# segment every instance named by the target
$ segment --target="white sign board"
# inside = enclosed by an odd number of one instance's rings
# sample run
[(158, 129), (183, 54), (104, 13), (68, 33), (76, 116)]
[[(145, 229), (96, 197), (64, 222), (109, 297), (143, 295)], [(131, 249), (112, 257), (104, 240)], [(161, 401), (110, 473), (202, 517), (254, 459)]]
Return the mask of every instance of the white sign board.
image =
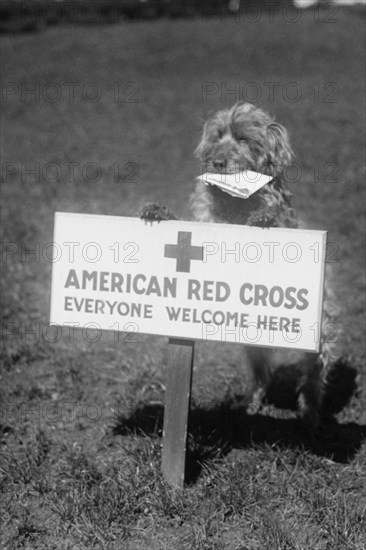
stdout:
[(253, 345), (318, 351), (321, 317), (326, 239), (326, 232), (321, 231), (274, 228), (267, 229), (236, 225), (176, 221), (146, 222), (137, 218), (61, 213), (55, 213), (55, 224), (50, 324), (96, 327), (107, 330), (135, 332), (206, 341), (223, 341)]

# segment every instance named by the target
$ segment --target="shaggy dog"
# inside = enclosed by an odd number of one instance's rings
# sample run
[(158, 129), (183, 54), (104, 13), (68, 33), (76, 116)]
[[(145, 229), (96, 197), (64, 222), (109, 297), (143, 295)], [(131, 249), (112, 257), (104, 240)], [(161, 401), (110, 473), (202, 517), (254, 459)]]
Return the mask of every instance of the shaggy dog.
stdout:
[[(191, 206), (194, 219), (203, 222), (221, 222), (263, 227), (281, 227), (298, 228), (299, 224), (296, 213), (291, 204), (291, 194), (286, 187), (283, 173), (286, 166), (291, 162), (293, 154), (286, 129), (261, 109), (249, 103), (237, 103), (229, 110), (218, 111), (204, 126), (203, 135), (196, 152), (203, 165), (203, 171), (221, 173), (236, 172), (240, 170), (250, 170), (272, 176), (273, 180), (245, 200), (234, 197), (217, 187), (198, 183), (191, 197)], [(252, 409), (257, 410), (264, 398), (287, 408), (292, 408), (294, 393), (297, 399), (297, 406), (303, 418), (313, 425), (317, 423), (322, 409), (328, 375), (338, 356), (334, 339), (339, 331), (338, 312), (328, 284), (326, 283), (322, 319), (323, 332), (319, 355), (289, 352), (277, 352), (273, 350), (248, 346), (246, 362), (252, 389)], [(282, 397), (273, 389), (277, 386), (282, 388)]]
[[(242, 170), (250, 170), (272, 176), (273, 180), (246, 199), (234, 197), (217, 187), (198, 182), (191, 197), (190, 203), (194, 220), (204, 222), (228, 223), (264, 227), (279, 227), (298, 228), (299, 224), (296, 213), (291, 204), (291, 194), (286, 187), (284, 179), (284, 169), (291, 161), (293, 155), (286, 129), (265, 112), (251, 104), (242, 102), (236, 104), (230, 109), (220, 111), (204, 124), (202, 139), (195, 151), (202, 164), (203, 172), (230, 173)], [(304, 420), (312, 426), (316, 426), (321, 414), (325, 412), (324, 404), (327, 399), (327, 386), (341, 387), (343, 361), (339, 360), (335, 342), (339, 337), (338, 312), (328, 283), (325, 284), (322, 325), (323, 331), (319, 354), (283, 351), (257, 347), (247, 346), (244, 360), (247, 377), (250, 408), (253, 412), (257, 411), (262, 402), (268, 402), (282, 408), (297, 408)], [(147, 219), (175, 219), (166, 208), (148, 204), (141, 216)], [(342, 407), (346, 402), (348, 397), (340, 401)], [(352, 384), (351, 393), (354, 389), (354, 376)]]

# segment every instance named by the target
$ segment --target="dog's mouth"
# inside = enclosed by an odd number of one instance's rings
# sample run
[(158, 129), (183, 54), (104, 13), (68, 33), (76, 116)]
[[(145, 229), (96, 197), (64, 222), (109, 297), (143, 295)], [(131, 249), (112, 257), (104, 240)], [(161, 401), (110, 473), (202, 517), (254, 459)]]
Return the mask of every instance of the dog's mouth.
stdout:
[(237, 169), (219, 169), (211, 168), (213, 169), (208, 169), (207, 172), (210, 173), (226, 175), (235, 174), (243, 171), (243, 170), (239, 168)]

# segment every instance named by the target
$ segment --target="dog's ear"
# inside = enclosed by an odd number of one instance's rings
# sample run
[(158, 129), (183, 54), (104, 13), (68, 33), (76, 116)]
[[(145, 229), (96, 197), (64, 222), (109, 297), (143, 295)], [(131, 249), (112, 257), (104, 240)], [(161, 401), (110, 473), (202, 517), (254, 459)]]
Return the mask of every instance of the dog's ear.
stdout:
[(200, 141), (194, 152), (196, 157), (203, 161), (206, 153), (210, 149), (213, 137), (212, 136), (216, 133), (218, 124), (217, 118), (220, 113), (217, 113), (215, 116), (209, 119), (203, 124), (203, 128)]
[(194, 152), (194, 155), (198, 158), (202, 160), (204, 146), (206, 142), (205, 133), (205, 128), (201, 136), (201, 139)]
[(281, 125), (273, 121), (267, 128), (268, 154), (268, 167), (273, 175), (277, 175), (282, 172), (283, 168), (291, 162), (293, 154), (293, 152), (289, 142), (289, 138), (287, 130)]
[(203, 122), (203, 126), (199, 144), (197, 146), (194, 152), (194, 155), (201, 160), (203, 159), (204, 153), (207, 147), (208, 137), (209, 131), (209, 127), (212, 123), (212, 119), (208, 119), (210, 120), (206, 120), (206, 122), (202, 121)]

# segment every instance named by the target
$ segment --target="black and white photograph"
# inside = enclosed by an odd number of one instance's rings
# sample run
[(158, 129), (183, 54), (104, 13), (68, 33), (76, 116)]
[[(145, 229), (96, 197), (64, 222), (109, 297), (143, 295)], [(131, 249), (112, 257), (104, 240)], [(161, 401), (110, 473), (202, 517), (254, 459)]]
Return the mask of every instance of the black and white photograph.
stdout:
[(366, 0), (0, 0), (1, 96), (1, 189), (0, 548), (6, 550), (366, 550), (366, 225), (365, 154)]

